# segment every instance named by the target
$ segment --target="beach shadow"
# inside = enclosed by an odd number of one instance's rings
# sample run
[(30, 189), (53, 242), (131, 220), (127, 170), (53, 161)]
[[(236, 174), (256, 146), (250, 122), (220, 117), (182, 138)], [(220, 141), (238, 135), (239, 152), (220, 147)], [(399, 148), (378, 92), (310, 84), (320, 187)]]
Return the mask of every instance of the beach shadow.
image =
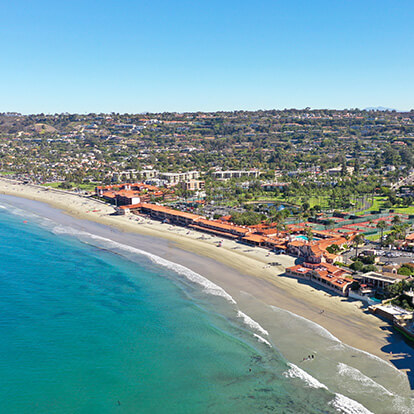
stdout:
[(412, 343), (390, 325), (381, 327), (382, 330), (387, 331), (387, 338), (388, 344), (380, 349), (384, 352), (390, 354), (392, 353), (392, 357), (390, 361), (395, 367), (405, 373), (409, 382), (411, 390), (414, 390), (414, 354), (413, 341)]
[(292, 275), (288, 275), (285, 273), (283, 273), (278, 276), (296, 280), (298, 284), (306, 285), (318, 291), (323, 292), (328, 296), (337, 297), (341, 298), (345, 301), (347, 301), (347, 299), (343, 296), (328, 288), (324, 286), (307, 279)]

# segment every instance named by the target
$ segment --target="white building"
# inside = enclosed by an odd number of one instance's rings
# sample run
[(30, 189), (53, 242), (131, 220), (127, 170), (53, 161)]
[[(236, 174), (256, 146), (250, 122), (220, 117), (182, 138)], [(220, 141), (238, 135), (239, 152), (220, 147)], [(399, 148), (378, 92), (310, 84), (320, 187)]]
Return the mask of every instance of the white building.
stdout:
[(260, 171), (256, 169), (251, 169), (253, 170), (232, 170), (220, 171), (216, 171), (212, 173), (213, 178), (220, 179), (227, 179), (244, 177), (248, 177), (252, 176), (256, 178), (262, 173)]
[(165, 180), (171, 185), (175, 185), (179, 183), (188, 181), (192, 180), (196, 180), (200, 177), (200, 173), (197, 171), (189, 171), (191, 172), (177, 173), (161, 173), (159, 174), (159, 178)]

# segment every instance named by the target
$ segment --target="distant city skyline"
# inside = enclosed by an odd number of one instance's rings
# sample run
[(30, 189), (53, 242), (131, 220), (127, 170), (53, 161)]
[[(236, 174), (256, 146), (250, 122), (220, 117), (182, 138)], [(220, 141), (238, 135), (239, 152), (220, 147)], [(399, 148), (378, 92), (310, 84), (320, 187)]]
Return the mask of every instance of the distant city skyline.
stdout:
[(411, 79), (414, 72), (414, 31), (412, 27), (413, 1), (403, 0), (396, 4), (381, 0), (335, 2), (324, 0), (287, 2), (264, 0), (256, 4), (245, 1), (212, 1), (200, 4), (188, 1), (170, 2), (165, 0), (112, 2), (108, 0), (83, 2), (76, 0), (69, 3), (41, 0), (35, 3), (27, 1), (3, 2), (0, 6), (0, 44), (2, 51), (0, 70), (0, 112), (41, 113), (100, 113), (183, 112), (299, 108), (332, 109), (385, 107), (403, 111), (414, 109), (414, 86)]

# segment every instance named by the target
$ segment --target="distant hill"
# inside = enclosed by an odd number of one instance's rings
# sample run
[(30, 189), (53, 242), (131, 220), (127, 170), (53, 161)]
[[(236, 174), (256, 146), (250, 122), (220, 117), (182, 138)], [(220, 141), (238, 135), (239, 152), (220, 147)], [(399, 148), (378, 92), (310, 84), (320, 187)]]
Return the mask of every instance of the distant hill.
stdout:
[(56, 129), (53, 127), (49, 125), (42, 123), (36, 123), (34, 127), (35, 131), (39, 133), (42, 132), (47, 132), (51, 133), (52, 132), (56, 132)]
[(366, 111), (395, 111), (399, 112), (396, 109), (390, 108), (379, 106), (377, 107), (370, 107), (363, 109)]

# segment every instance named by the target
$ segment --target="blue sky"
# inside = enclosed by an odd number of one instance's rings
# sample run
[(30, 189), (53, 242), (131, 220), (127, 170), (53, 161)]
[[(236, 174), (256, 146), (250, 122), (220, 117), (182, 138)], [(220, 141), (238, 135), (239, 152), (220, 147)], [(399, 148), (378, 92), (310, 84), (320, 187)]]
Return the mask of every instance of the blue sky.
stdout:
[(4, 1), (0, 1), (0, 111), (16, 111), (24, 113), (87, 112), (117, 112), (206, 111), (243, 109), (324, 108), (364, 108), (370, 106), (384, 106), (404, 110), (414, 108), (414, 1), (367, 0), (289, 1), (268, 0), (256, 1), (180, 1), (138, 0)]

